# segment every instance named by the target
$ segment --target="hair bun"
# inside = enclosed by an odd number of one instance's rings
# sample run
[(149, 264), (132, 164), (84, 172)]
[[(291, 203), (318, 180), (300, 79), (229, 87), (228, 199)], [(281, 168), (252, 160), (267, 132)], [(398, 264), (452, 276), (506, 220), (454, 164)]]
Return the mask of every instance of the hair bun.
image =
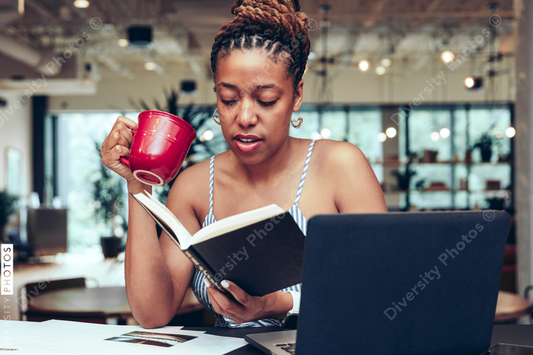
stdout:
[(309, 24), (307, 15), (300, 11), (300, 5), (298, 0), (236, 0), (230, 9), (235, 18), (223, 26), (215, 38), (211, 54), (211, 68), (215, 74), (219, 53), (221, 57), (236, 49), (245, 49), (260, 48), (265, 50), (271, 55), (278, 55), (283, 51), (287, 60), (288, 74), (294, 77), (296, 86), (300, 81), (305, 71), (310, 48), (308, 33)]

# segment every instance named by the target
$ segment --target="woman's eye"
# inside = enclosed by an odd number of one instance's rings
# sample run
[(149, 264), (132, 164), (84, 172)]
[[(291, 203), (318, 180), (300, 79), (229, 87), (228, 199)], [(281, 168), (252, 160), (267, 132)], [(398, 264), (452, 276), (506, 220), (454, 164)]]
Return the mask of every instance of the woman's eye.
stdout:
[(270, 106), (274, 105), (277, 101), (277, 100), (267, 102), (261, 101), (258, 100), (259, 103), (263, 106)]
[(225, 105), (232, 106), (238, 101), (236, 100), (221, 100)]

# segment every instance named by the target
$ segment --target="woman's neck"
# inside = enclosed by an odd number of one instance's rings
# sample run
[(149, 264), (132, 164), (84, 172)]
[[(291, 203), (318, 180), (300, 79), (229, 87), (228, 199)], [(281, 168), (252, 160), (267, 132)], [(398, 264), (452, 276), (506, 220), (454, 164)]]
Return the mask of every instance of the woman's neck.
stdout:
[(289, 170), (293, 164), (292, 165), (295, 150), (296, 140), (290, 137), (288, 137), (275, 152), (270, 157), (258, 164), (243, 164), (235, 158), (238, 170), (244, 179), (252, 186), (258, 187), (268, 185), (273, 186), (283, 182), (283, 177)]

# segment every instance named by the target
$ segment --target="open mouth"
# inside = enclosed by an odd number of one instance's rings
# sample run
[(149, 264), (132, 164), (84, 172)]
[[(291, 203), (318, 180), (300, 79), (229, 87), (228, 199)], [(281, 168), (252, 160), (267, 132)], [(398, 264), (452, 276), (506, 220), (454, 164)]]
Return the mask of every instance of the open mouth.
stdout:
[(253, 139), (249, 138), (234, 138), (237, 140), (243, 143), (252, 143), (257, 142), (262, 140), (258, 138)]
[(248, 153), (253, 151), (255, 150), (261, 145), (262, 139), (256, 136), (247, 135), (249, 136), (241, 135), (235, 135), (234, 140), (238, 149), (242, 152)]

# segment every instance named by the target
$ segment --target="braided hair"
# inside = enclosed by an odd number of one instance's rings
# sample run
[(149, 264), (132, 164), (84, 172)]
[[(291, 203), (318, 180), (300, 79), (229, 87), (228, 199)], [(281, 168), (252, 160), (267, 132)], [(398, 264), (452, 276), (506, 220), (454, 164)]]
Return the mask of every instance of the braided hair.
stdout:
[(306, 70), (306, 66), (310, 48), (310, 42), (308, 36), (308, 16), (300, 10), (299, 0), (236, 0), (231, 9), (234, 20), (222, 26), (214, 41), (211, 54), (211, 67), (216, 77), (217, 62), (237, 49), (244, 50), (258, 49), (263, 50), (276, 62), (281, 58), (285, 63), (288, 76), (293, 78), (294, 90), (298, 86)]

